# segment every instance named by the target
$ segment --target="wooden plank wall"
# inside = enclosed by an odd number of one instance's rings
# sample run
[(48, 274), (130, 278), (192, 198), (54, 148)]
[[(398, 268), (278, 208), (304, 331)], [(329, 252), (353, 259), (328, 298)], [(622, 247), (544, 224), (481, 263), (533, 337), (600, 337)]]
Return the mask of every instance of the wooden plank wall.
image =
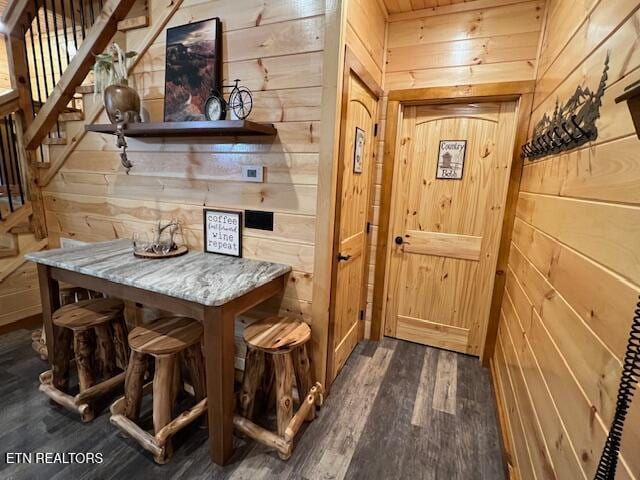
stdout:
[[(640, 149), (626, 104), (615, 105), (614, 98), (622, 93), (625, 86), (640, 79), (639, 4), (638, 0), (551, 0), (540, 58), (531, 129), (545, 112), (552, 112), (557, 98), (564, 102), (580, 84), (597, 88), (607, 53), (611, 53), (608, 84), (602, 105), (598, 139), (580, 149), (526, 163), (522, 178), (499, 330), (498, 345), (492, 363), (512, 467), (518, 470), (521, 478), (593, 478), (614, 410), (621, 366), (634, 309), (640, 290), (640, 164), (637, 157)], [(622, 445), (624, 461), (616, 478), (640, 478), (640, 402), (635, 402), (629, 415)]]
[(387, 58), (384, 87), (388, 90), (425, 87), (534, 79), (535, 62), (544, 10), (544, 0), (539, 0), (515, 2), (511, 0), (492, 0), (471, 2), (439, 8), (433, 8), (390, 16), (387, 45)]
[[(539, 46), (544, 15), (545, 0), (525, 1), (503, 0), (476, 0), (468, 2), (427, 8), (411, 12), (391, 13), (388, 17), (384, 91), (412, 88), (534, 79), (537, 53)], [(377, 243), (386, 110), (386, 96), (380, 107), (381, 117), (373, 209), (374, 222), (369, 274), (369, 290), (365, 331), (369, 334), (375, 270), (375, 248)]]
[(11, 84), (9, 67), (5, 42), (3, 34), (0, 38), (0, 94), (5, 92), (11, 90)]
[[(38, 282), (35, 264), (28, 262), (23, 264), (14, 270), (16, 262), (20, 260), (16, 257), (0, 258), (0, 276), (4, 276), (1, 272), (14, 271), (0, 283), (0, 326), (7, 325), (27, 317), (41, 313), (41, 307)], [(30, 246), (35, 242), (33, 234), (20, 234), (17, 239), (21, 251), (28, 251)]]
[[(0, 35), (0, 94), (6, 91), (11, 89), (10, 75), (5, 42), (5, 35)], [(7, 4), (7, 0), (0, 0), (0, 15), (3, 14)]]
[[(2, 305), (2, 309), (0, 313), (0, 326), (10, 324), (27, 317), (41, 313), (41, 308), (37, 276), (35, 265), (26, 263), (12, 274), (0, 284), (0, 305)], [(0, 263), (9, 263), (4, 258)]]
[[(322, 60), (324, 41), (324, 0), (242, 0), (219, 0), (213, 11), (208, 0), (185, 0), (169, 22), (167, 28), (219, 15), (223, 23), (223, 72), (225, 84), (237, 78), (254, 91), (254, 110), (250, 119), (274, 123), (279, 132), (276, 138), (214, 140), (205, 138), (173, 139), (129, 139), (129, 157), (135, 166), (127, 176), (121, 166), (113, 137), (91, 133), (85, 136), (43, 192), (48, 230), (53, 241), (62, 236), (91, 241), (130, 237), (133, 232), (149, 230), (158, 219), (179, 218), (183, 225), (185, 240), (193, 249), (202, 250), (202, 207), (266, 210), (275, 212), (273, 232), (245, 229), (243, 233), (243, 253), (245, 257), (283, 262), (292, 265), (294, 270), (281, 303), (275, 301), (259, 307), (260, 314), (283, 312), (309, 320), (312, 291), (322, 74)], [(142, 97), (145, 119), (162, 122), (163, 110), (165, 55), (165, 33), (161, 34), (136, 67), (132, 80)], [(263, 164), (266, 168), (265, 183), (241, 183), (241, 165)], [(127, 42), (145, 34), (145, 29), (127, 32)], [(152, 13), (167, 1), (153, 0), (148, 4)]]
[(385, 7), (380, 0), (348, 0), (347, 7), (347, 22), (345, 34), (345, 42), (351, 49), (382, 89), (384, 81), (386, 33), (387, 23), (387, 15)]

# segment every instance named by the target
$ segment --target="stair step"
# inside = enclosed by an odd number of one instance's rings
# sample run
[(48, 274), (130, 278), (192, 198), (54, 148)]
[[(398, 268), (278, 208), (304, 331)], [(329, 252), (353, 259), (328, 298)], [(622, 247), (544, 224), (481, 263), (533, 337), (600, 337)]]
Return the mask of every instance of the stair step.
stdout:
[(0, 248), (0, 258), (14, 257), (18, 255), (19, 253), (17, 246), (13, 249), (4, 249)]
[(78, 111), (77, 112), (73, 112), (61, 113), (58, 118), (61, 122), (75, 121), (79, 121), (84, 120), (84, 112)]
[(66, 138), (46, 137), (42, 142), (43, 144), (48, 145), (65, 145), (67, 144), (67, 140)]
[(92, 94), (94, 91), (94, 85), (90, 84), (88, 85), (81, 85), (77, 87), (76, 86), (75, 92), (79, 94)]
[(39, 251), (47, 247), (48, 239), (36, 240), (33, 234), (19, 235), (17, 239), (19, 253), (12, 260), (4, 262), (0, 268), (0, 283), (1, 283), (14, 272), (23, 265), (27, 261), (24, 257), (25, 254), (33, 251)]
[(32, 206), (30, 202), (26, 202), (25, 204), (16, 209), (16, 210), (9, 214), (0, 221), (0, 234), (4, 234), (9, 233), (10, 230), (16, 226), (28, 220), (32, 213)]
[(121, 32), (134, 29), (147, 27), (149, 24), (149, 19), (148, 15), (142, 15), (137, 17), (127, 18), (118, 22), (117, 27), (118, 31), (122, 31)]
[(28, 221), (27, 221), (17, 225), (10, 230), (10, 233), (16, 235), (31, 233), (33, 233), (30, 222)]
[[(61, 113), (72, 113), (78, 112), (82, 111), (78, 108), (66, 106), (62, 109)], [(38, 113), (42, 107), (43, 103), (39, 101), (34, 101), (34, 109), (36, 113)]]
[(10, 249), (15, 248), (17, 243), (15, 235), (12, 233), (0, 233), (0, 249)]
[(14, 234), (10, 233), (6, 233), (4, 234), (0, 234), (0, 258), (10, 257), (18, 255), (19, 251), (19, 246), (16, 238)]

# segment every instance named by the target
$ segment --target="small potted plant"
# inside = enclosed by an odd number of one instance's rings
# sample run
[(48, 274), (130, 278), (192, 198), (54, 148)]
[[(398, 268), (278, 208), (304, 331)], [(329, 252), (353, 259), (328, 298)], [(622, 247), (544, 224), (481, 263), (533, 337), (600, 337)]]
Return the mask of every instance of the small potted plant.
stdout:
[(110, 122), (115, 123), (140, 122), (140, 98), (137, 92), (128, 85), (128, 61), (138, 54), (132, 51), (126, 52), (116, 43), (112, 43), (105, 53), (98, 54), (93, 68), (95, 85), (94, 96), (102, 92), (104, 103)]

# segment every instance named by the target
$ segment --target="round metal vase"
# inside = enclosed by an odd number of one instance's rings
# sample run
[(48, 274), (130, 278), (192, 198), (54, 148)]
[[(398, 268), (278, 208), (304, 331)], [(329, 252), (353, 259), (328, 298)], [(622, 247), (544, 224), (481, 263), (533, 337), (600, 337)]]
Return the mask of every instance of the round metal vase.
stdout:
[[(121, 79), (119, 83), (108, 86), (104, 91), (104, 104), (109, 119), (113, 124), (123, 120), (127, 122), (139, 121), (141, 107), (141, 103), (139, 95), (135, 89), (129, 87), (126, 79)], [(117, 118), (117, 112), (122, 112), (125, 116), (132, 117), (121, 119)]]

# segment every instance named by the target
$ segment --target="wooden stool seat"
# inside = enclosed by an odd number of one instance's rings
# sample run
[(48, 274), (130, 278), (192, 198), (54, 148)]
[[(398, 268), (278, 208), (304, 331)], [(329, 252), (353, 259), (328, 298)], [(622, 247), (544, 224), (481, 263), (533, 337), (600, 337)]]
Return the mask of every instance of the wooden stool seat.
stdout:
[[(55, 311), (52, 317), (55, 349), (51, 356), (52, 369), (41, 374), (39, 389), (52, 400), (70, 410), (81, 415), (83, 421), (88, 422), (94, 419), (94, 405), (96, 400), (117, 388), (124, 382), (129, 352), (127, 344), (127, 329), (123, 314), (124, 304), (118, 299), (94, 298), (68, 304)], [(69, 373), (72, 355), (74, 357), (78, 377), (79, 393), (73, 397), (69, 392)]]
[(251, 324), (244, 331), (243, 336), (244, 340), (250, 348), (258, 349), (266, 353), (283, 353), (288, 352), (306, 343), (311, 337), (311, 329), (305, 322), (285, 317), (270, 317)]
[(102, 298), (100, 299), (89, 299), (69, 304), (57, 310), (52, 317), (53, 324), (58, 327), (66, 328), (74, 331), (87, 330), (103, 324), (108, 323), (120, 317), (125, 306), (121, 300), (110, 298)]
[[(69, 285), (59, 282), (59, 295), (61, 308), (72, 303), (93, 298), (103, 298), (102, 294), (80, 287)], [(48, 361), (48, 354), (44, 329), (40, 328), (32, 333), (32, 347), (40, 356), (43, 361)]]
[(135, 328), (130, 332), (128, 340), (131, 349), (140, 353), (152, 355), (160, 355), (177, 353), (199, 342), (203, 334), (203, 328), (200, 323), (192, 319), (184, 317), (167, 317), (155, 321), (148, 325), (140, 326)]
[[(289, 459), (293, 450), (293, 442), (303, 423), (315, 419), (315, 407), (323, 403), (323, 388), (321, 384), (312, 382), (310, 363), (305, 344), (311, 339), (311, 329), (305, 322), (284, 317), (271, 317), (252, 324), (245, 329), (243, 336), (247, 346), (243, 383), (239, 398), (240, 415), (234, 416), (234, 425), (241, 433), (277, 450), (281, 459)], [(253, 423), (252, 418), (257, 391), (263, 391), (268, 399), (274, 386), (276, 395), (277, 419), (277, 433), (271, 432)], [(294, 378), (297, 387), (300, 404), (294, 415), (293, 386)]]
[[(196, 320), (184, 317), (167, 317), (133, 329), (128, 338), (131, 354), (125, 381), (125, 395), (112, 404), (110, 422), (153, 454), (156, 462), (162, 465), (169, 460), (173, 452), (171, 438), (181, 429), (198, 418), (206, 414), (208, 404), (206, 394), (204, 363), (200, 342), (203, 334), (202, 325)], [(139, 419), (142, 399), (143, 395), (150, 392), (153, 396), (153, 434), (144, 430), (136, 423)], [(173, 408), (178, 394), (183, 388), (194, 396), (196, 404), (176, 417), (172, 418)], [(144, 379), (148, 364), (148, 356), (155, 358), (155, 368), (153, 381), (144, 385)], [(187, 385), (180, 380), (181, 370), (179, 360), (184, 362), (191, 384)]]

